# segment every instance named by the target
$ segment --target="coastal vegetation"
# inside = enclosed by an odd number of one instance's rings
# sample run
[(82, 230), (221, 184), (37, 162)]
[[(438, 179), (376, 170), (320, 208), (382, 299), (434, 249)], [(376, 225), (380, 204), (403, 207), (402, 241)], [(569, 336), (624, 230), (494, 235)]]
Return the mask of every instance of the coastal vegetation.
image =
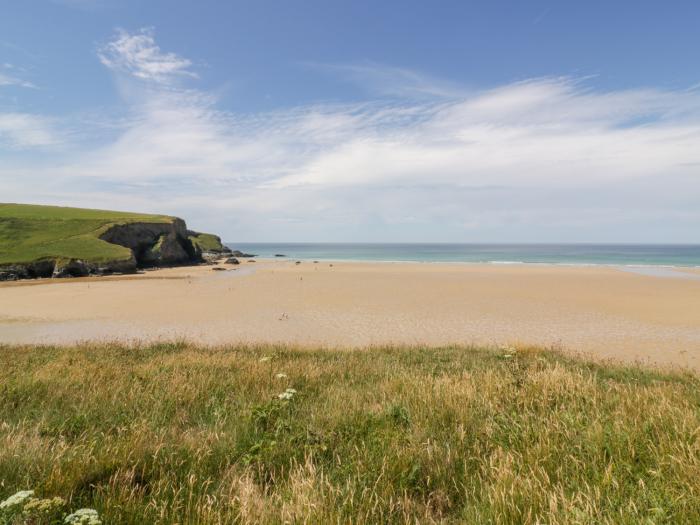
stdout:
[(124, 273), (133, 272), (139, 266), (178, 264), (198, 261), (205, 251), (222, 252), (227, 250), (217, 236), (189, 231), (181, 219), (168, 216), (62, 207), (19, 204), (0, 204), (0, 279), (35, 277), (57, 277), (119, 272)]
[(191, 234), (188, 237), (194, 246), (201, 252), (214, 252), (214, 253), (222, 251), (223, 247), (220, 237), (212, 234), (192, 232), (188, 232)]
[(385, 347), (362, 350), (298, 349), (280, 346), (196, 346), (185, 343), (123, 344), (90, 344), (68, 347), (0, 346), (0, 502), (29, 489), (42, 500), (63, 502), (65, 509), (94, 509), (104, 523), (134, 524), (295, 523), (446, 523), (651, 524), (700, 522), (700, 381), (693, 373), (589, 361), (538, 348)]
[(109, 225), (135, 222), (164, 223), (170, 222), (171, 218), (164, 216), (72, 208), (18, 204), (0, 204), (0, 264), (22, 263), (31, 262), (47, 258), (76, 258), (98, 262), (116, 259), (127, 259), (132, 255), (128, 248), (103, 241), (98, 237)]

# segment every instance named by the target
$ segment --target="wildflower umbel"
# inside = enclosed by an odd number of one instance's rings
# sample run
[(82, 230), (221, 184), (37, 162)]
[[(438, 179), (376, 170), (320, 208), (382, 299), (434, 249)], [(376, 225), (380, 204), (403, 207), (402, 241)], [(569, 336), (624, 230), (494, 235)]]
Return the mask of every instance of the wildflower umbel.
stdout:
[(9, 509), (12, 507), (24, 505), (27, 501), (32, 498), (34, 494), (34, 490), (24, 490), (16, 493), (0, 503), (0, 510)]
[(500, 350), (504, 353), (502, 355), (501, 353), (501, 358), (508, 359), (512, 358), (517, 355), (517, 350), (515, 347), (509, 346), (502, 346)]
[(93, 509), (85, 508), (76, 511), (65, 518), (64, 523), (71, 525), (102, 525), (102, 522), (97, 511)]
[(274, 376), (278, 379), (284, 379), (288, 377), (287, 374), (283, 373), (278, 373)]
[(59, 511), (66, 503), (64, 499), (60, 497), (56, 497), (52, 498), (40, 499), (32, 498), (23, 506), (23, 514), (26, 516), (30, 516), (34, 517), (51, 515)]
[(280, 400), (291, 400), (297, 392), (295, 389), (291, 388), (287, 388), (285, 391), (277, 396)]

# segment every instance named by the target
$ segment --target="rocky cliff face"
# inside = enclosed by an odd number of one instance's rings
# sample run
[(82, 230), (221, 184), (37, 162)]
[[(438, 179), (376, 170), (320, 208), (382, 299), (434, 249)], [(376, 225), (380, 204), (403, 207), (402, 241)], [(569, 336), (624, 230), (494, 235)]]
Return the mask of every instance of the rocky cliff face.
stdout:
[(171, 223), (130, 223), (112, 226), (100, 236), (102, 240), (131, 249), (138, 266), (155, 266), (184, 264), (200, 261), (200, 255), (188, 238), (188, 232), (185, 222), (177, 218)]
[(212, 262), (222, 258), (230, 254), (231, 250), (223, 244), (220, 237), (212, 234), (203, 233), (192, 231), (187, 232), (188, 238), (194, 247), (196, 254), (206, 261)]

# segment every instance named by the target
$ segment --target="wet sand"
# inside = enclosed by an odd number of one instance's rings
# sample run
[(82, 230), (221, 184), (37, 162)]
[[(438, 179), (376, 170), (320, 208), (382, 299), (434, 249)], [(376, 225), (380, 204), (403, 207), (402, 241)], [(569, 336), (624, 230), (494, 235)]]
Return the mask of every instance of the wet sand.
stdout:
[(398, 343), (438, 345), (451, 344), (502, 344), (517, 343), (556, 346), (601, 357), (700, 369), (700, 283), (698, 270), (683, 271), (690, 279), (630, 272), (618, 268), (535, 265), (480, 265), (397, 263), (301, 263), (285, 260), (241, 264), (235, 271), (214, 271), (208, 266), (156, 270), (137, 276), (0, 283), (0, 343), (70, 343), (83, 340), (145, 340), (183, 338), (204, 344), (264, 342), (351, 347)]

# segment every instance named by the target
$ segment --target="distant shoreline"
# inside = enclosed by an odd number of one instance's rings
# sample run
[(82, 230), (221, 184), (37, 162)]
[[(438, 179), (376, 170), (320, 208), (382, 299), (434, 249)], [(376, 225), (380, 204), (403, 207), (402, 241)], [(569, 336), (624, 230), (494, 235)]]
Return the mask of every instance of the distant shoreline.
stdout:
[(226, 246), (257, 254), (261, 258), (278, 258), (281, 253), (287, 258), (309, 261), (317, 260), (331, 262), (390, 262), (494, 264), (498, 265), (515, 264), (542, 264), (588, 266), (592, 265), (691, 268), (700, 268), (700, 245), (587, 244), (457, 244), (435, 243), (416, 244), (396, 243), (236, 243), (224, 242)]
[[(636, 268), (692, 270), (700, 269), (700, 264), (696, 265), (647, 264), (637, 263), (630, 263), (626, 264), (612, 263), (560, 262), (502, 261), (432, 261), (410, 260), (374, 260), (370, 259), (310, 258), (285, 256), (286, 260), (299, 261), (310, 263), (316, 262), (323, 263), (346, 263), (369, 264), (422, 264), (479, 266), (484, 265), (507, 266), (531, 266), (576, 267), (595, 267), (619, 269), (623, 270)], [(254, 258), (259, 261), (272, 262), (280, 261), (280, 259), (267, 256), (259, 257)]]

